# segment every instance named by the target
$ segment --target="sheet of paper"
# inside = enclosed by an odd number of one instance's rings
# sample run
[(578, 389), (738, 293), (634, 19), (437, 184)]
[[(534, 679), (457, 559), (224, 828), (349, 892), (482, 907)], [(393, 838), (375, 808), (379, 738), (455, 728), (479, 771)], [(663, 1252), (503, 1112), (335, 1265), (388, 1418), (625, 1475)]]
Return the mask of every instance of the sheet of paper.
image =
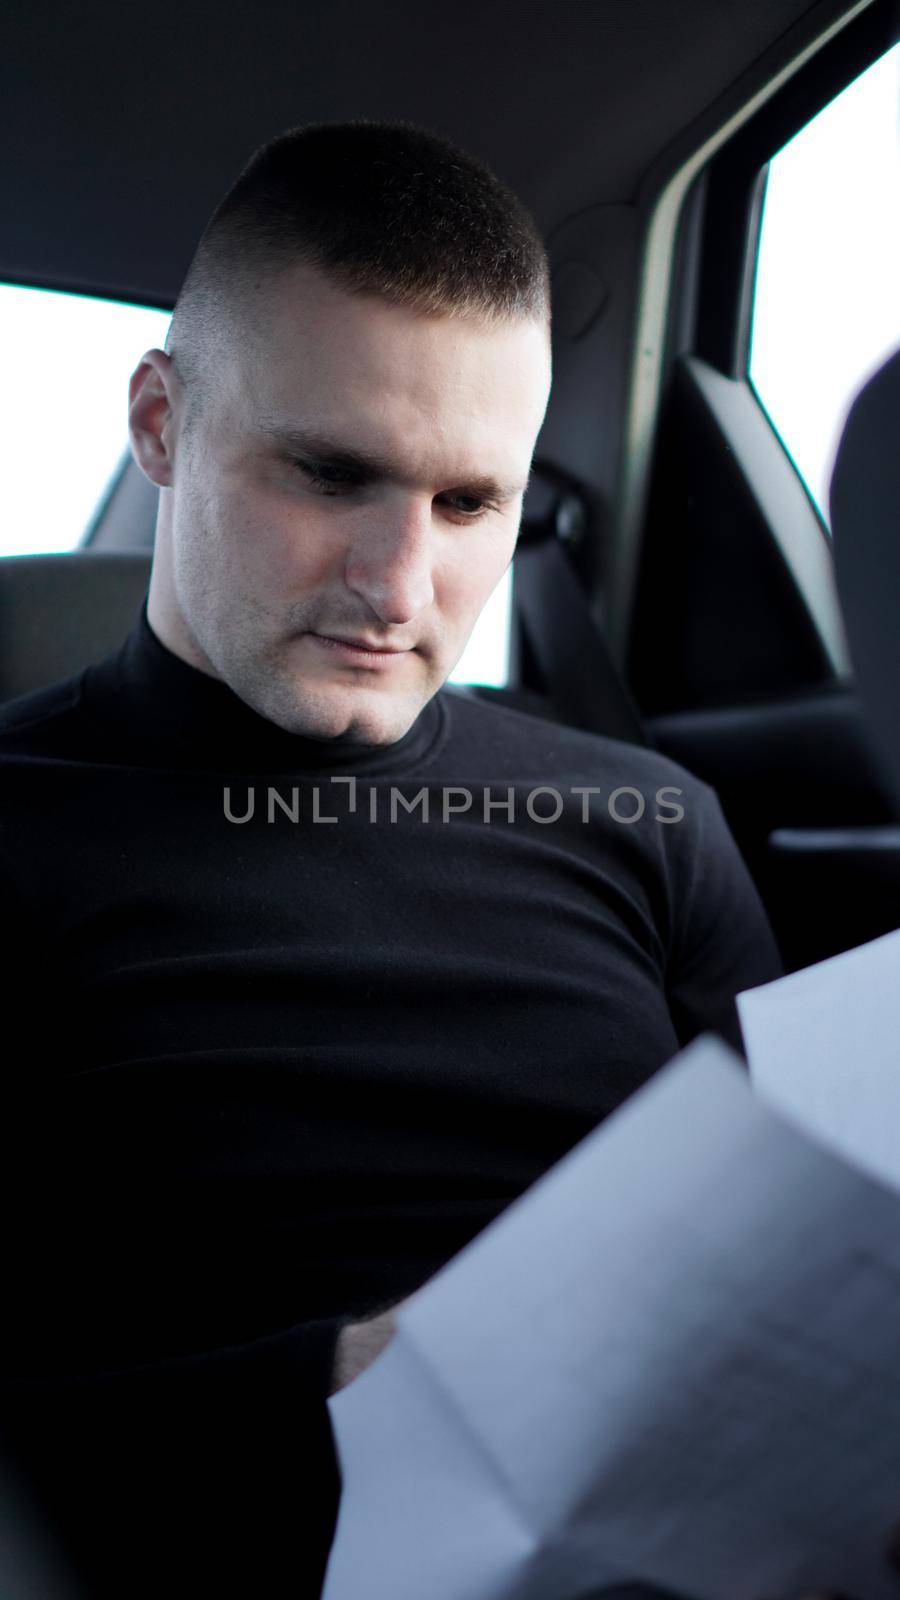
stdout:
[(704, 1600), (758, 1600), (831, 1588), (864, 1600), (897, 1600), (897, 1583), (882, 1557), (889, 1530), (900, 1513), (900, 1200), (799, 1134), (753, 1095), (746, 1074), (723, 1045), (707, 1039), (691, 1047), (570, 1154), (406, 1304), (394, 1342), (370, 1370), (330, 1402), (345, 1482), (324, 1600), (575, 1600), (606, 1584), (640, 1580)]
[(900, 930), (739, 996), (738, 1009), (754, 1085), (770, 1103), (845, 1157), (900, 1190)]

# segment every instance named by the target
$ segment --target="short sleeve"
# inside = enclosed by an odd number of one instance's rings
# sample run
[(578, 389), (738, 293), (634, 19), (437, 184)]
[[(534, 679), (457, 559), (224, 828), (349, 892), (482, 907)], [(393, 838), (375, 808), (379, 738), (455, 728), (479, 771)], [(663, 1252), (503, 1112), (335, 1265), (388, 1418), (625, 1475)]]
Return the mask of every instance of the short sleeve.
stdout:
[(716, 795), (707, 785), (697, 785), (692, 824), (676, 839), (681, 823), (671, 824), (673, 854), (671, 880), (674, 899), (673, 934), (667, 970), (667, 999), (680, 1044), (686, 1044), (703, 1031), (714, 1031), (740, 1052), (743, 1048), (735, 1003), (737, 993), (780, 977), (782, 967), (777, 945), (757, 891), (724, 818)]

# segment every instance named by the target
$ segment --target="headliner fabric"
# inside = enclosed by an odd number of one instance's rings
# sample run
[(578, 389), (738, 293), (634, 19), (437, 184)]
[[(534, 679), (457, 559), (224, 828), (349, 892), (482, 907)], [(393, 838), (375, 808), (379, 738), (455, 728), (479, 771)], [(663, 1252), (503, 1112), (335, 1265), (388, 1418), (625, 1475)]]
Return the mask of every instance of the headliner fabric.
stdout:
[(258, 144), (295, 123), (363, 117), (413, 120), (451, 137), (485, 159), (525, 198), (545, 230), (587, 205), (633, 200), (643, 176), (659, 154), (789, 28), (808, 12), (836, 14), (838, 5), (811, 7), (808, 0), (759, 0), (752, 6), (715, 0), (590, 0), (458, 1), (451, 8), (424, 8), (407, 0), (385, 7), (335, 0), (329, 5), (240, 0), (223, 11), (207, 0), (186, 7), (164, 0), (154, 10), (152, 37), (136, 41), (131, 16), (113, 0), (90, 0), (74, 9), (59, 5), (19, 6), (6, 25), (0, 57), (0, 98), (6, 114), (0, 175), (0, 276), (171, 303), (207, 214)]

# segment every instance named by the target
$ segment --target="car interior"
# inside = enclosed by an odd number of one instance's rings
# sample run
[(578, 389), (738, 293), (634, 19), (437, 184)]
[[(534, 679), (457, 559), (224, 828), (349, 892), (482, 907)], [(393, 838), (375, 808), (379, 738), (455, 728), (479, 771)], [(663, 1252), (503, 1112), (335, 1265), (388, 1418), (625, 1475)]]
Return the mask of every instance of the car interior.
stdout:
[[(896, 359), (854, 412), (831, 516), (825, 474), (817, 486), (754, 365), (761, 342), (765, 230), (776, 206), (776, 162), (869, 74), (892, 71), (894, 160), (900, 177), (900, 6), (887, 0), (543, 0), (456, 0), (452, 7), (274, 0), (162, 0), (146, 15), (108, 0), (41, 0), (6, 14), (0, 76), (7, 133), (0, 175), (0, 295), (13, 290), (169, 312), (206, 217), (256, 147), (291, 125), (354, 119), (404, 120), (439, 132), (486, 161), (527, 203), (547, 243), (553, 279), (553, 395), (537, 449), (513, 570), (502, 672), (460, 678), (455, 689), (618, 740), (655, 747), (713, 786), (759, 890), (789, 972), (880, 936), (900, 921), (900, 753), (896, 695), (900, 633), (893, 618), (900, 389)], [(77, 673), (121, 644), (147, 592), (157, 495), (125, 450), (126, 364), (107, 450), (115, 460), (70, 539), (45, 514), (35, 537), (11, 501), (0, 545), (0, 702)], [(67, 494), (60, 435), (84, 423), (80, 390), (98, 355), (88, 335), (35, 393), (9, 368), (4, 443), (17, 456), (15, 425), (31, 427), (37, 452), (27, 499), (45, 477)], [(846, 273), (818, 325), (814, 364), (788, 336), (836, 245), (805, 253), (789, 242), (800, 266), (784, 294), (789, 320), (774, 344), (793, 359), (806, 411), (834, 350), (852, 347), (875, 298), (868, 281)], [(896, 293), (877, 356), (862, 335), (828, 443), (830, 468), (854, 394), (900, 343), (900, 295)], [(839, 209), (846, 188), (866, 187), (847, 156), (848, 172), (826, 171), (818, 199), (830, 241), (859, 230)], [(10, 1595), (69, 1593), (24, 1544), (8, 1576)], [(879, 225), (900, 218), (900, 185), (867, 188)]]
[[(539, 444), (516, 557), (505, 682), (463, 687), (594, 732), (654, 745), (713, 785), (760, 890), (789, 968), (805, 965), (893, 928), (900, 880), (900, 827), (891, 782), (860, 703), (839, 604), (827, 520), (752, 383), (750, 357), (760, 239), (772, 157), (898, 44), (900, 18), (888, 0), (771, 0), (750, 7), (730, 0), (570, 0), (421, 7), (235, 1), (228, 9), (163, 0), (149, 18), (98, 0), (73, 10), (45, 1), (8, 17), (0, 87), (8, 115), (0, 230), (0, 277), (4, 284), (170, 309), (205, 216), (256, 145), (289, 125), (356, 118), (408, 120), (439, 131), (486, 160), (526, 201), (546, 238), (553, 272), (555, 385)], [(125, 455), (73, 547), (54, 549), (52, 528), (36, 554), (7, 528), (0, 570), (0, 697), (7, 699), (78, 670), (119, 644), (147, 586), (156, 494)], [(71, 421), (62, 389), (40, 399), (45, 470), (53, 476), (56, 431)], [(850, 321), (866, 287), (850, 285), (832, 315)]]

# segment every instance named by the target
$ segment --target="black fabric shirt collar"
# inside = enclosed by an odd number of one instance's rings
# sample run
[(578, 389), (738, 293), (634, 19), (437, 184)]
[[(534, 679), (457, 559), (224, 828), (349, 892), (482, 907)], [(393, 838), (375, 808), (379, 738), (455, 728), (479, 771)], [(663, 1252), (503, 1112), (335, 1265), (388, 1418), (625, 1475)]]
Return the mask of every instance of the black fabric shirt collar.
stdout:
[(120, 650), (86, 672), (83, 687), (86, 706), (95, 719), (114, 726), (140, 764), (155, 763), (218, 771), (342, 772), (357, 774), (406, 772), (443, 741), (448, 711), (442, 694), (431, 699), (403, 738), (389, 745), (369, 746), (342, 740), (321, 740), (290, 733), (255, 711), (225, 684), (185, 662), (162, 643), (149, 624), (145, 603), (132, 630)]

